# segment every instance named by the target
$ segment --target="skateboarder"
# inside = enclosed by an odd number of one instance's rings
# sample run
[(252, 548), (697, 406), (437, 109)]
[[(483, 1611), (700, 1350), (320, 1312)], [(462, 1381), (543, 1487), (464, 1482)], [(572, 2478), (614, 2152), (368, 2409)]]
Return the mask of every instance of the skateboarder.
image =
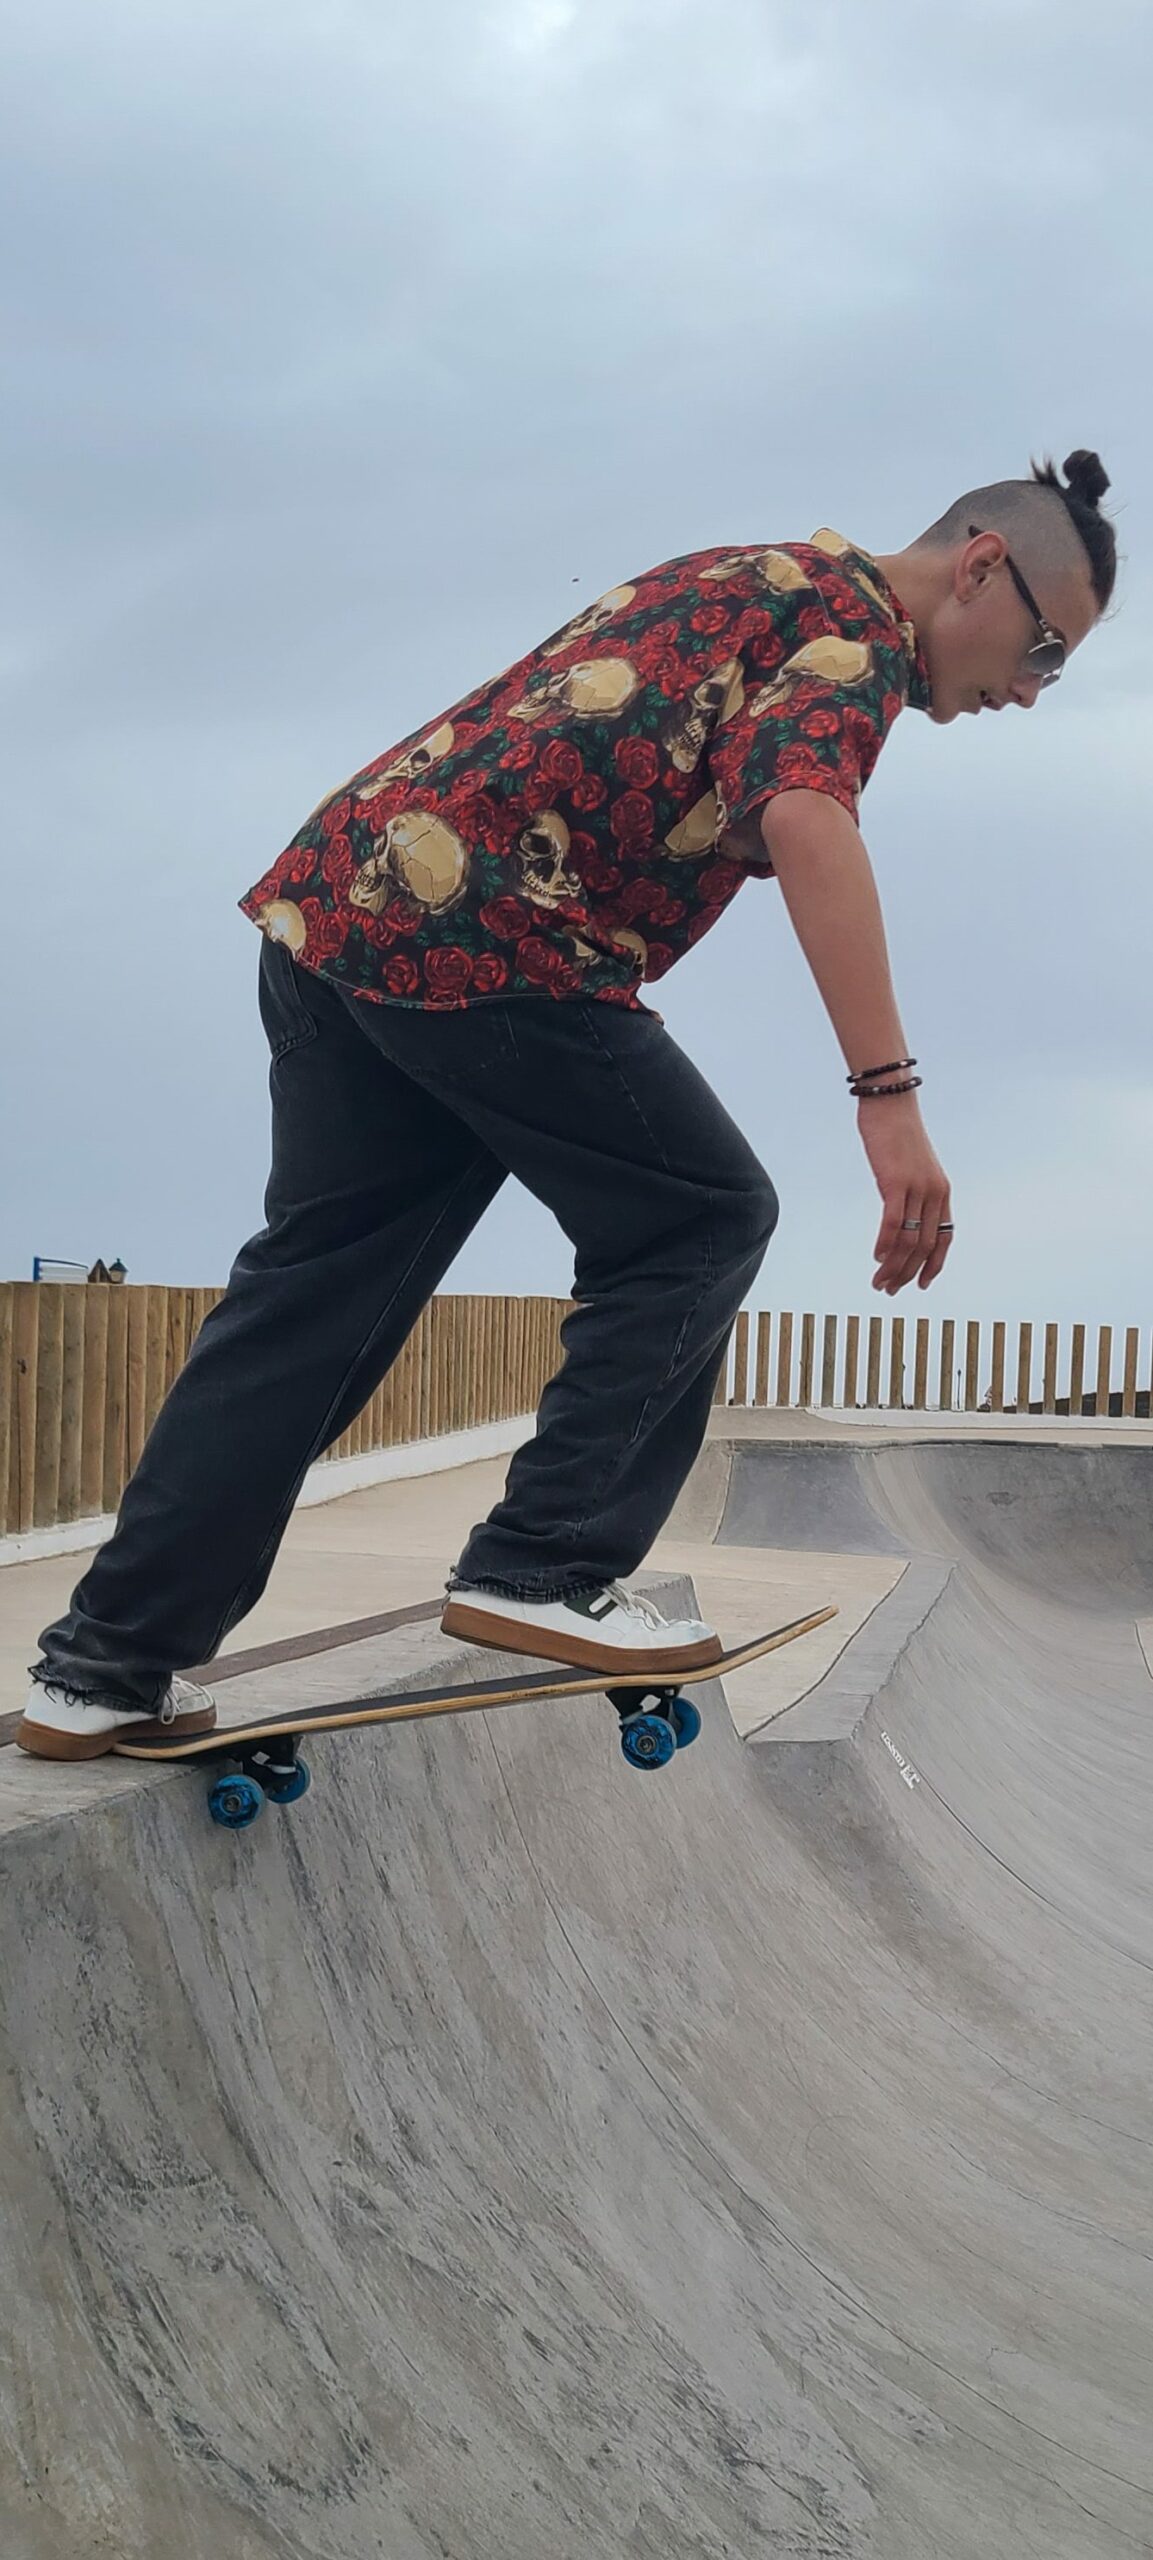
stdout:
[(964, 713), (1033, 706), (1110, 603), (1116, 539), (1099, 503), (1110, 483), (1096, 455), (1079, 450), (1063, 466), (969, 492), (901, 552), (872, 555), (827, 529), (807, 541), (716, 548), (671, 560), (616, 587), (532, 652), (331, 791), (240, 906), (261, 929), (259, 1001), (271, 1052), (273, 1139), (265, 1227), (247, 1243), (152, 1431), (116, 1522), (60, 1621), (44, 1630), (20, 1739), (58, 1758), (100, 1754), (118, 1733), (210, 1728), (212, 1699), (173, 1674), (209, 1658), (261, 1597), (306, 1470), (361, 1412), (490, 1201), (511, 1172), (551, 1209), (575, 1249), (574, 1308), (563, 1326), (564, 1364), (542, 1397), (535, 1436), (512, 1457), (503, 1498), (471, 1535), (448, 1584), (445, 1631), (578, 1666), (693, 1669), (720, 1652), (714, 1630), (694, 1620), (671, 1625), (623, 1585), (659, 1533), (702, 1442), (724, 1347), (778, 1220), (772, 1179), (642, 994), (700, 939), (746, 881), (775, 878), (842, 1048), (864, 1149), (883, 1200), (873, 1286), (888, 1294), (939, 1275), (953, 1235), (948, 1184), (923, 1124), (857, 807), (883, 741), (906, 704), (945, 726)]

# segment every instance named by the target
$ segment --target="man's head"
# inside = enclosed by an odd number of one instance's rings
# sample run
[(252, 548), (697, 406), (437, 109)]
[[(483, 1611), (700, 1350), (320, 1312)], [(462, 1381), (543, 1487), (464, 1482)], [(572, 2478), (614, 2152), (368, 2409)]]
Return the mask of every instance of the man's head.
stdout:
[(928, 716), (941, 725), (984, 708), (1031, 707), (1060, 661), (1086, 638), (1111, 600), (1116, 574), (1116, 541), (1113, 526), (1098, 505), (1110, 483), (1096, 453), (1080, 450), (1067, 458), (1064, 486), (1052, 463), (1033, 465), (1031, 479), (1006, 481), (968, 492), (903, 552), (878, 559), (915, 626), (929, 671), (932, 696)]

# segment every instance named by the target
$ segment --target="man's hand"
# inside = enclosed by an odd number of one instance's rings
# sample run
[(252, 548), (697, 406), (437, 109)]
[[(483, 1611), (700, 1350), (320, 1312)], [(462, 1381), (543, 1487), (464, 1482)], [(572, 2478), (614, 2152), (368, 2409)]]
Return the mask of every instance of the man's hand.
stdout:
[[(862, 1100), (858, 1107), (858, 1128), (884, 1203), (884, 1212), (874, 1252), (878, 1266), (872, 1286), (893, 1296), (918, 1275), (920, 1288), (925, 1290), (940, 1273), (953, 1240), (951, 1232), (940, 1234), (940, 1221), (952, 1219), (948, 1180), (931, 1147), (914, 1094)], [(910, 1231), (909, 1221), (918, 1221), (918, 1232)]]

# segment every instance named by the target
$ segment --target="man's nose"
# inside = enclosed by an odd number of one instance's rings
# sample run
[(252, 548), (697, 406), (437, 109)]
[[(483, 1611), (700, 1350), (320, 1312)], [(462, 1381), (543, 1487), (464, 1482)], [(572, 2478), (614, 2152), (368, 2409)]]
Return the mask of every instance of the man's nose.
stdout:
[(1014, 682), (1011, 688), (1011, 697), (1020, 707), (1028, 709), (1033, 707), (1042, 688), (1042, 681), (1038, 676), (1022, 673)]

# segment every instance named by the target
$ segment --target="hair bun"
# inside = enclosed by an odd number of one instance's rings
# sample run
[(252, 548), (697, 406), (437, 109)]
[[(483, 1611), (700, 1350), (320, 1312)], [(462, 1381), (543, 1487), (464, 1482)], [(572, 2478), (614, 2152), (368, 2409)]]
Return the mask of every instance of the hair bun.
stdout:
[(1097, 452), (1079, 448), (1067, 458), (1063, 466), (1070, 493), (1087, 506), (1095, 508), (1111, 485)]

